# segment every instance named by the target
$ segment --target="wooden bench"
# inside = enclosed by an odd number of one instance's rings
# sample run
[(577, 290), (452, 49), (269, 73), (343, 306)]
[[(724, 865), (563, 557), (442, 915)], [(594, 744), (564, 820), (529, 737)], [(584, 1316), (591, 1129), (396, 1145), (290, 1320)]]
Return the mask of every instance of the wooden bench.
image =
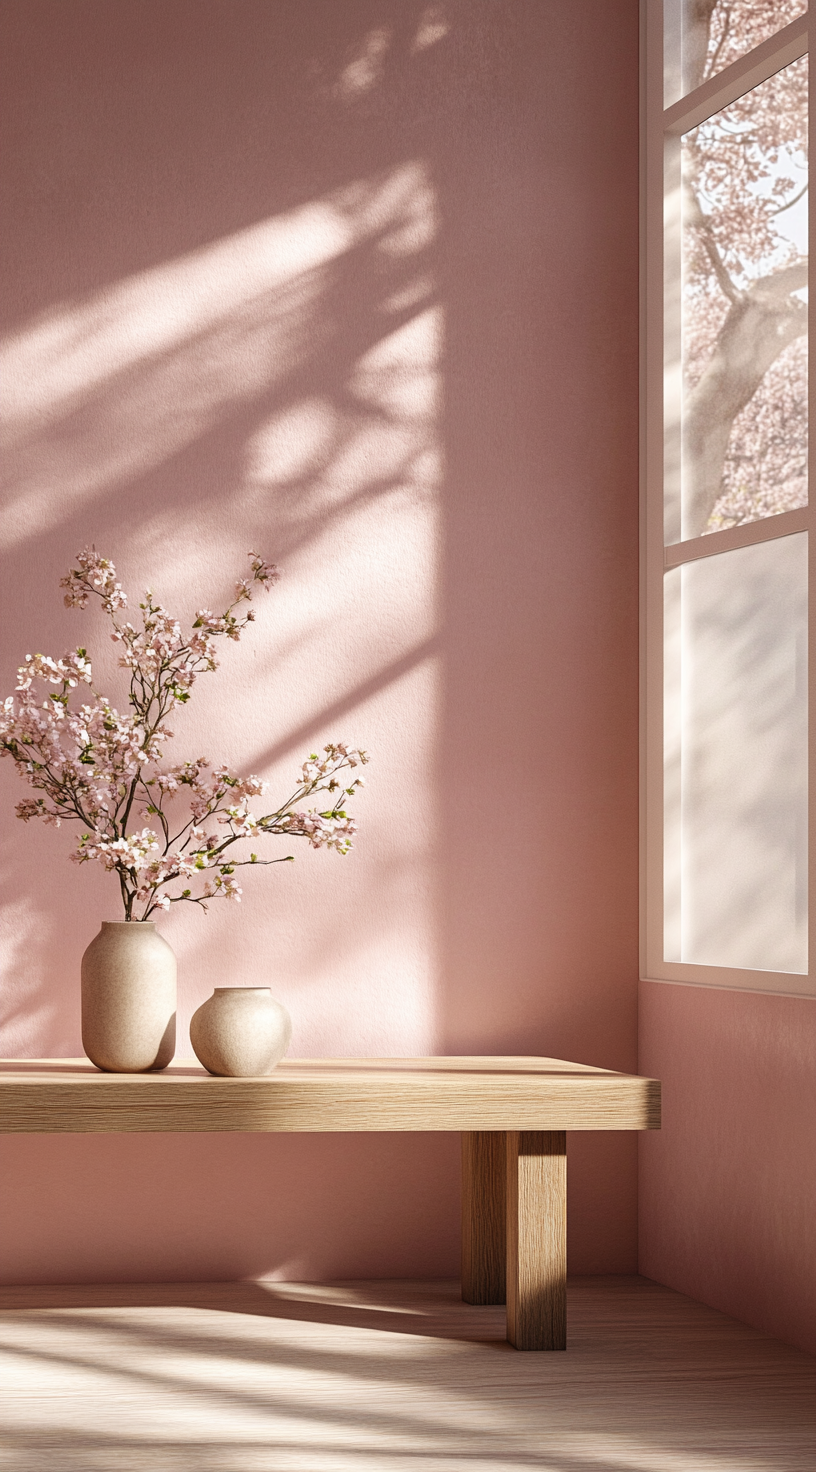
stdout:
[(656, 1081), (555, 1059), (501, 1056), (362, 1059), (285, 1059), (268, 1078), (213, 1078), (195, 1063), (174, 1064), (162, 1072), (143, 1074), (100, 1073), (86, 1059), (0, 1061), (0, 1132), (58, 1133), (191, 1131), (334, 1132), (458, 1131), (462, 1134), (462, 1297), (469, 1304), (507, 1303), (507, 1338), (518, 1349), (564, 1349), (566, 1345), (566, 1130), (643, 1130), (660, 1128), (660, 1084)]

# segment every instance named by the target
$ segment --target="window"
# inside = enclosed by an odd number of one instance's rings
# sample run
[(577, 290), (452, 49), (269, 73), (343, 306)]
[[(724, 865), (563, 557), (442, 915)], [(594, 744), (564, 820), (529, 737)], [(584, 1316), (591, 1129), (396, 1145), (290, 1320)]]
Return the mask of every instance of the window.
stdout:
[(808, 15), (802, 0), (644, 0), (643, 211), (643, 498), (644, 638), (643, 975), (652, 979), (802, 994), (816, 993), (809, 966), (808, 850), (808, 562), (808, 86)]

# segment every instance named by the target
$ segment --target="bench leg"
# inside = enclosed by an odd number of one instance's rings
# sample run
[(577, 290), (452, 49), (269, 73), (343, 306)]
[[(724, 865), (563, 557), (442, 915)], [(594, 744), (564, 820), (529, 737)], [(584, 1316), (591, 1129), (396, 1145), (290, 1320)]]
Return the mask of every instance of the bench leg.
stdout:
[(470, 1304), (501, 1304), (505, 1303), (506, 1233), (505, 1187), (506, 1181), (504, 1132), (462, 1132), (462, 1299)]
[(529, 1132), (508, 1132), (506, 1136), (507, 1204), (507, 1339), (519, 1350), (562, 1350), (566, 1348), (566, 1132)]

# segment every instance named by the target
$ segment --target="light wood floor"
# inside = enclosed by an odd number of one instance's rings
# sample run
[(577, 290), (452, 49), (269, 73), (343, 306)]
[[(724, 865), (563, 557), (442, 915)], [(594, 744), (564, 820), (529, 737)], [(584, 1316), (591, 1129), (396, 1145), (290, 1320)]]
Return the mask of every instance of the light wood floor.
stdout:
[(516, 1352), (504, 1343), (504, 1310), (463, 1306), (454, 1283), (232, 1284), (0, 1289), (0, 1470), (6, 1472), (336, 1472), (526, 1472), (812, 1472), (816, 1461), (816, 1361), (663, 1287), (638, 1278), (571, 1279), (569, 1295), (569, 1350), (562, 1354)]

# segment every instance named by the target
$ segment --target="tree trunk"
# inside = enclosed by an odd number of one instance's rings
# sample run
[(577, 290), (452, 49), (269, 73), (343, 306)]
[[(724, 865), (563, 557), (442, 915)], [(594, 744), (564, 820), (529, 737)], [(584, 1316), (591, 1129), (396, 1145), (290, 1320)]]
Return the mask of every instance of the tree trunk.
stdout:
[(790, 293), (807, 285), (807, 260), (757, 280), (730, 308), (703, 374), (685, 400), (683, 412), (683, 538), (702, 535), (722, 489), (724, 464), (733, 421), (753, 396), (770, 366), (791, 343), (807, 331), (807, 307)]
[(717, 0), (686, 0), (683, 16), (682, 38), (683, 90), (685, 94), (693, 90), (705, 79), (706, 64), (712, 15)]

